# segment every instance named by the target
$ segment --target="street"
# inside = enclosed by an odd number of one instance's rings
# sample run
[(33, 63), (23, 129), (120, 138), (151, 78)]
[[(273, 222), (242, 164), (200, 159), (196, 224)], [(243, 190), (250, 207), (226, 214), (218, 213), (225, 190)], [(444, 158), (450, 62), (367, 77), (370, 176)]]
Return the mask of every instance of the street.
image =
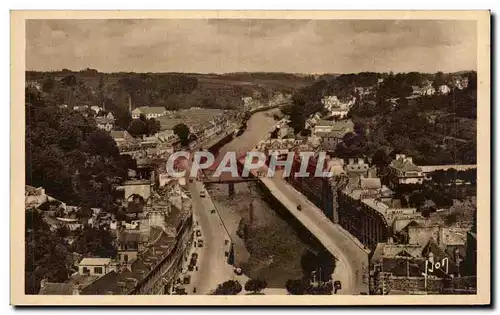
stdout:
[[(232, 266), (227, 263), (227, 258), (225, 254), (230, 248), (230, 240), (217, 213), (210, 213), (214, 206), (208, 194), (204, 197), (200, 196), (201, 191), (204, 190), (203, 183), (195, 180), (192, 183), (188, 181), (188, 187), (191, 194), (193, 205), (193, 215), (194, 219), (198, 224), (193, 230), (201, 229), (201, 237), (196, 237), (196, 239), (203, 239), (203, 247), (198, 247), (197, 251), (199, 254), (197, 266), (198, 270), (193, 273), (190, 288), (196, 287), (196, 294), (208, 294), (216, 288), (218, 284), (228, 280), (232, 272)], [(188, 293), (193, 293), (191, 289)]]
[[(274, 178), (262, 178), (263, 182), (276, 194), (281, 194), (281, 199), (287, 201), (285, 205), (289, 210), (307, 228), (312, 232), (337, 260), (333, 280), (340, 280), (342, 283), (342, 289), (336, 294), (352, 294), (367, 291), (367, 284), (363, 283), (363, 269), (367, 264), (368, 255), (358, 246), (355, 240), (350, 237), (343, 231), (341, 227), (333, 223), (313, 204), (303, 195), (298, 192), (290, 185), (283, 180), (281, 171), (277, 171)], [(301, 205), (302, 211), (297, 210), (297, 205)]]

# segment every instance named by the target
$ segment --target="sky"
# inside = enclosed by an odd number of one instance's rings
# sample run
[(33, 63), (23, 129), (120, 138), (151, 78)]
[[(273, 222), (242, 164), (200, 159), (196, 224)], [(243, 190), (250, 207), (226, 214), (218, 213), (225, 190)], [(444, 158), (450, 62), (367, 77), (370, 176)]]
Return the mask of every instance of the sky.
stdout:
[(476, 70), (477, 33), (475, 21), (455, 20), (305, 20), (212, 19), (208, 20), (192, 19), (74, 20), (26, 20), (26, 70), (58, 70), (63, 69), (80, 70), (88, 67), (103, 72), (175, 72), (222, 73), (252, 71), (300, 73), (353, 73), (365, 71), (384, 72), (402, 72), (417, 71), (424, 72)]

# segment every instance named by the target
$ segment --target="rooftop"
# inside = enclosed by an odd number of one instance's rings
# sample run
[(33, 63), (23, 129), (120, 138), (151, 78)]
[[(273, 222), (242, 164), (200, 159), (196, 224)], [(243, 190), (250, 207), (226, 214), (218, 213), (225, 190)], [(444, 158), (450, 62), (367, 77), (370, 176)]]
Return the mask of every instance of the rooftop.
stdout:
[(406, 172), (412, 171), (417, 172), (419, 172), (423, 170), (418, 166), (413, 163), (412, 158), (408, 157), (404, 155), (397, 155), (395, 159), (390, 163), (390, 166), (401, 171)]
[(127, 131), (113, 130), (110, 133), (111, 137), (115, 139), (120, 138), (125, 138), (125, 137), (128, 133)]
[(330, 126), (335, 127), (335, 130), (342, 130), (346, 129), (353, 130), (354, 128), (354, 123), (350, 120), (319, 120), (316, 124), (316, 126)]
[(85, 265), (96, 266), (107, 265), (111, 263), (111, 258), (84, 258), (80, 261), (79, 265)]
[(101, 124), (114, 123), (115, 119), (106, 117), (95, 117), (95, 120), (97, 124)]
[(139, 107), (133, 110), (132, 113), (137, 114), (146, 114), (144, 115), (151, 114), (164, 114), (167, 112), (165, 108), (163, 107), (157, 107), (141, 106), (143, 107)]

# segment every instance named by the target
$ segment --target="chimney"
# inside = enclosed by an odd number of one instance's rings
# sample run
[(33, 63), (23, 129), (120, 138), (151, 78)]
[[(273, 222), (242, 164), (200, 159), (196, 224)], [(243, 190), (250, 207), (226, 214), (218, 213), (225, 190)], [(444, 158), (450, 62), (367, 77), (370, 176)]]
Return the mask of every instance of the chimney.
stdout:
[(364, 158), (359, 158), (358, 160), (358, 164), (359, 164), (363, 165), (364, 163)]
[(354, 159), (353, 158), (349, 158), (349, 164), (354, 164)]

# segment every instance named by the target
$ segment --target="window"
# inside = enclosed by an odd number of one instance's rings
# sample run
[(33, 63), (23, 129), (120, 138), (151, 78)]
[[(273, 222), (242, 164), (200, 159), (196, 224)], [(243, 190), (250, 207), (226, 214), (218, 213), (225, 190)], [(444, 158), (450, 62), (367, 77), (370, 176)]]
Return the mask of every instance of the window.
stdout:
[(83, 273), (87, 273), (91, 271), (86, 267), (83, 267)]
[(94, 273), (97, 274), (102, 274), (103, 272), (103, 268), (101, 267), (94, 267)]
[(123, 258), (125, 262), (128, 262), (128, 256), (126, 253), (124, 256), (123, 254)]

